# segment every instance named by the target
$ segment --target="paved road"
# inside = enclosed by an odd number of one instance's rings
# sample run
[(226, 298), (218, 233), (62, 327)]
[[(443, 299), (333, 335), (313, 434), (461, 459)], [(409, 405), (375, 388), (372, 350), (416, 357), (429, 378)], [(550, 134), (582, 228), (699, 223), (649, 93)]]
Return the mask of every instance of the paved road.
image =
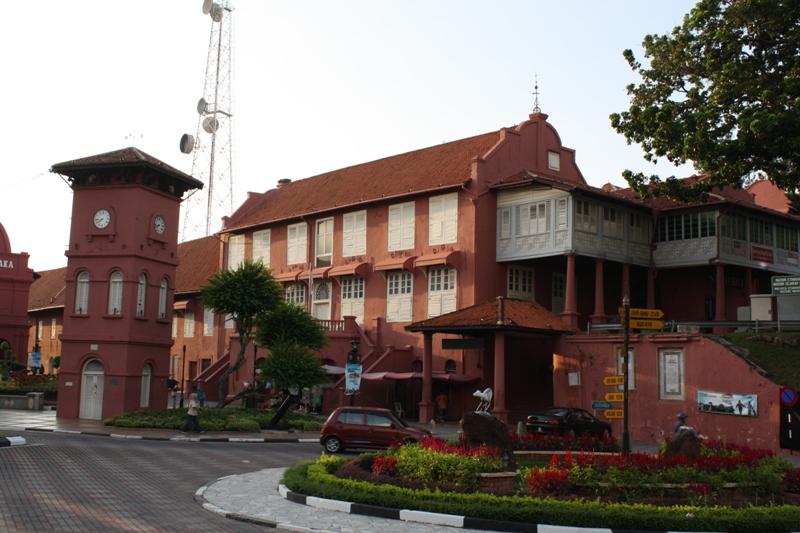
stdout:
[(264, 532), (264, 527), (225, 519), (203, 510), (193, 498), (198, 488), (227, 475), (248, 473), (260, 469), (290, 465), (301, 459), (319, 457), (320, 445), (288, 443), (268, 444), (239, 444), (118, 440), (101, 437), (44, 433), (27, 431), (20, 433), (28, 442), (28, 446), (0, 447), (0, 532), (160, 532), (164, 531), (241, 532)]

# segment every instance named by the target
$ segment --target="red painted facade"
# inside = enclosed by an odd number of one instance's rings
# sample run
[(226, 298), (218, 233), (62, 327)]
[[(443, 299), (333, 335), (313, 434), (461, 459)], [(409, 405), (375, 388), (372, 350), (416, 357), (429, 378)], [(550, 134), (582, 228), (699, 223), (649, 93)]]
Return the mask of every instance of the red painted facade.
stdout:
[(166, 408), (166, 380), (169, 374), (169, 356), (171, 345), (171, 312), (175, 281), (180, 200), (184, 190), (198, 187), (196, 180), (164, 165), (132, 147), (121, 151), (54, 165), (53, 172), (69, 176), (74, 195), (65, 292), (65, 307), (59, 387), (59, 417), (100, 419), (145, 408)]
[(19, 362), (27, 364), (28, 359), (27, 348), (29, 332), (29, 323), (27, 314), (29, 290), (34, 280), (34, 273), (28, 266), (28, 253), (13, 253), (8, 236), (2, 224), (0, 224), (0, 342), (6, 341)]

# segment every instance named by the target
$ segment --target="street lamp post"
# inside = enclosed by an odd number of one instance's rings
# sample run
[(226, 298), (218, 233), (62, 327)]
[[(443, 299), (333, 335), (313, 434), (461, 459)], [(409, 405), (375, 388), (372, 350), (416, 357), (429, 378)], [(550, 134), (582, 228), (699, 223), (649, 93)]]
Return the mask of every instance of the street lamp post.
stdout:
[(628, 295), (625, 295), (622, 302), (625, 309), (624, 339), (623, 346), (623, 392), (624, 396), (623, 403), (623, 432), (622, 441), (623, 453), (630, 453), (629, 418), (629, 385), (628, 374), (629, 352), (630, 303)]

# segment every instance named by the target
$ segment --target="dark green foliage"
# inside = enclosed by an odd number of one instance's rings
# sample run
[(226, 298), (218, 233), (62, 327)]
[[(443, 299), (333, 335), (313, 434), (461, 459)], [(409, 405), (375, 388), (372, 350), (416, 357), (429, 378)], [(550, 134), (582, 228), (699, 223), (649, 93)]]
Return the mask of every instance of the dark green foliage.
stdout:
[[(224, 431), (257, 432), (262, 426), (266, 426), (275, 414), (273, 410), (234, 408), (218, 409), (202, 408), (199, 414), (201, 424), (206, 431)], [(186, 421), (188, 408), (178, 409), (146, 410), (118, 415), (104, 420), (104, 425), (110, 426), (134, 428), (180, 429)], [(324, 420), (312, 416), (293, 413), (288, 413), (285, 418), (286, 426), (306, 431), (320, 431)]]
[(643, 195), (664, 195), (681, 201), (701, 199), (716, 186), (730, 185), (738, 188), (757, 172), (765, 172), (770, 180), (784, 190), (795, 191), (800, 183), (800, 17), (800, 2), (783, 0), (701, 0), (670, 35), (647, 35), (642, 42), (647, 65), (638, 62), (630, 49), (623, 54), (631, 69), (642, 77), (642, 83), (627, 86), (632, 106), (626, 111), (610, 115), (612, 126), (631, 143), (640, 144), (645, 153), (645, 159), (653, 162), (664, 157), (677, 165), (691, 161), (708, 179), (696, 182), (689, 189), (672, 176), (663, 181), (658, 177), (625, 171), (623, 175), (633, 189)]
[[(236, 270), (219, 270), (208, 281), (208, 285), (200, 287), (204, 307), (213, 309), (216, 314), (229, 315), (234, 318), (240, 342), (240, 349), (235, 360), (220, 378), (218, 393), (220, 398), (225, 398), (224, 389), (228, 376), (238, 370), (245, 361), (245, 354), (256, 320), (276, 309), (283, 300), (283, 289), (260, 260), (256, 263), (245, 259)], [(224, 407), (228, 402), (221, 401), (217, 406)]]
[(280, 341), (288, 341), (305, 346), (310, 349), (316, 351), (328, 345), (324, 327), (307, 312), (303, 307), (284, 300), (273, 310), (268, 314), (258, 317), (255, 337), (258, 345), (270, 349)]
[(264, 380), (272, 382), (277, 389), (283, 390), (295, 387), (302, 389), (327, 382), (327, 377), (322, 367), (322, 361), (314, 357), (307, 347), (290, 340), (278, 338), (271, 347), (271, 354), (258, 364), (262, 371), (261, 375)]
[[(736, 352), (739, 353), (756, 367), (764, 372), (767, 378), (782, 386), (791, 386), (800, 390), (800, 359), (797, 355), (800, 350), (800, 332), (767, 332), (763, 333), (747, 332), (731, 333), (719, 336), (724, 340), (728, 342), (736, 348)], [(715, 335), (710, 337), (716, 339)]]

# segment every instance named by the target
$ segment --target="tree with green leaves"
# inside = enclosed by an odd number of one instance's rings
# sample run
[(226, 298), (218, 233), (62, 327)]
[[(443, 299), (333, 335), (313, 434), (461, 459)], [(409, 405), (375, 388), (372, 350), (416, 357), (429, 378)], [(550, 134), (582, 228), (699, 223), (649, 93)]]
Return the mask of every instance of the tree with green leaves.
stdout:
[(653, 163), (664, 157), (677, 166), (691, 161), (704, 178), (688, 187), (673, 175), (663, 180), (657, 175), (647, 176), (627, 170), (622, 174), (630, 186), (642, 196), (664, 195), (680, 201), (694, 201), (717, 186), (743, 187), (756, 173), (763, 172), (775, 185), (788, 192), (795, 192), (800, 184), (800, 2), (793, 0), (701, 0), (670, 35), (647, 35), (643, 40), (644, 56), (650, 62), (647, 66), (637, 61), (631, 50), (625, 50), (623, 55), (634, 72), (641, 76), (643, 82), (626, 87), (632, 103), (627, 111), (610, 115), (612, 126), (631, 143), (639, 143), (645, 152), (645, 159)]
[(284, 301), (275, 310), (259, 318), (255, 335), (258, 345), (267, 348), (271, 354), (260, 363), (262, 382), (270, 381), (278, 390), (290, 390), (289, 394), (269, 424), (276, 425), (294, 402), (295, 398), (294, 389), (298, 392), (302, 389), (327, 382), (327, 377), (323, 369), (321, 360), (315, 357), (314, 353), (327, 345), (327, 338), (324, 327), (302, 307), (289, 302)]
[(235, 360), (221, 376), (218, 387), (219, 399), (218, 407), (223, 407), (230, 402), (225, 400), (224, 386), (229, 375), (238, 370), (244, 362), (246, 350), (251, 340), (251, 336), (257, 320), (274, 310), (283, 302), (283, 288), (259, 259), (258, 263), (245, 259), (236, 269), (220, 270), (209, 279), (207, 285), (199, 287), (204, 306), (219, 314), (232, 317), (239, 337), (240, 347)]

